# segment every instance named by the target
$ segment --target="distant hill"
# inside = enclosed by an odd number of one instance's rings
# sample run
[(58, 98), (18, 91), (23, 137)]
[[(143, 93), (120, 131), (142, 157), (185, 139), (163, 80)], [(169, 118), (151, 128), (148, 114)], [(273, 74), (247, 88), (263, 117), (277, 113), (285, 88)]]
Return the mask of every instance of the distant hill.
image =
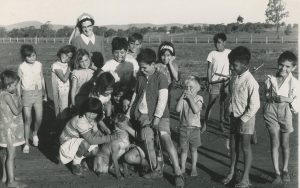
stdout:
[[(119, 25), (97, 25), (97, 22), (96, 24), (97, 26), (102, 27), (106, 27), (110, 29), (118, 30), (119, 29), (126, 30), (131, 27), (143, 28), (144, 27), (159, 27), (166, 26), (169, 28), (173, 26), (183, 27), (181, 26), (186, 25), (188, 24), (173, 23), (167, 24), (160, 24), (142, 23), (127, 24)], [(9, 31), (15, 28), (23, 28), (31, 26), (33, 26), (37, 28), (40, 28), (41, 25), (45, 23), (43, 23), (38, 21), (23, 21), (25, 22), (21, 22), (9, 25), (3, 26), (4, 27), (5, 27), (7, 31)], [(74, 27), (74, 25), (66, 25), (52, 24), (53, 29), (56, 30), (65, 27), (63, 26)], [(198, 23), (193, 23), (192, 25), (204, 25), (206, 24)], [(190, 25), (189, 23), (188, 25)]]

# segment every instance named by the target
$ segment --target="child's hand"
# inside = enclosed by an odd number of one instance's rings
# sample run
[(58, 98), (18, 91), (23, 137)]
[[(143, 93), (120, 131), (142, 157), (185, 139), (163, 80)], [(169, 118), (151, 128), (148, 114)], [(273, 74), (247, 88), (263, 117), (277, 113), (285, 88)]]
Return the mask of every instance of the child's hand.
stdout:
[(176, 58), (176, 56), (171, 56), (169, 60), (168, 64), (172, 63)]
[(188, 90), (185, 90), (184, 95), (185, 95), (184, 99), (185, 98), (189, 100), (193, 98), (192, 92)]
[(160, 118), (156, 117), (155, 116), (151, 124), (152, 128), (157, 129), (158, 129), (160, 120)]

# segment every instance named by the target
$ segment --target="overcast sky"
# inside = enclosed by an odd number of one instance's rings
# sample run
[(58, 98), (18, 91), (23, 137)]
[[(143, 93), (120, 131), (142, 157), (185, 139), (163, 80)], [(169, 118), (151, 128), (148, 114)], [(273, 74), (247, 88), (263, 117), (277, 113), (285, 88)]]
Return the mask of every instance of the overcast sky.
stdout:
[[(181, 23), (185, 24), (196, 23), (210, 23), (214, 24), (221, 23), (228, 23), (235, 22), (238, 15), (240, 15), (244, 18), (244, 22), (265, 22), (265, 10), (267, 6), (268, 0), (6, 0), (1, 3), (0, 20), (0, 25), (7, 25), (19, 22), (33, 20), (42, 22), (51, 21), (52, 24), (59, 24), (74, 25), (77, 17), (84, 12), (90, 13), (95, 17), (96, 25), (124, 24), (137, 23), (152, 23), (156, 24), (175, 23)], [(287, 23), (298, 23), (300, 19), (300, 0), (283, 0), (286, 4), (286, 8), (290, 13), (288, 18), (284, 20)]]

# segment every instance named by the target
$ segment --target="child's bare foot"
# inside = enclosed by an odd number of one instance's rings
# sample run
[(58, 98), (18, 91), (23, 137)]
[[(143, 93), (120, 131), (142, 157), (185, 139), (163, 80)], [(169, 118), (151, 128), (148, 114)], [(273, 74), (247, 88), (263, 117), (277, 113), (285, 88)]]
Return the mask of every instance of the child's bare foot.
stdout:
[(27, 187), (27, 184), (17, 181), (15, 181), (5, 184), (8, 186), (6, 187), (15, 188), (23, 188)]
[(195, 168), (193, 168), (190, 175), (191, 176), (193, 177), (198, 176), (197, 169)]
[(3, 174), (1, 181), (2, 183), (6, 183), (7, 179), (6, 175), (5, 178)]
[(233, 179), (234, 175), (235, 174), (230, 174), (232, 173), (229, 174), (223, 179), (220, 181), (225, 185), (227, 184)]

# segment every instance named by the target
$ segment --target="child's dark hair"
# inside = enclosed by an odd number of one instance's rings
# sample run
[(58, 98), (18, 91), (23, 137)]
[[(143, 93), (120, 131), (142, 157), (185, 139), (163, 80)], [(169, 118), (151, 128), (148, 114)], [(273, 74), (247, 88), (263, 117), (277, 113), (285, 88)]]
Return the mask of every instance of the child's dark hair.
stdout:
[(104, 58), (101, 52), (93, 52), (91, 59), (95, 66), (99, 69), (101, 69), (103, 67), (104, 63)]
[(127, 86), (125, 84), (118, 82), (114, 84), (113, 91), (113, 96), (114, 96), (120, 93), (121, 92), (125, 93), (127, 90)]
[(11, 70), (4, 70), (0, 75), (0, 87), (1, 89), (5, 89), (12, 84), (19, 81), (20, 79), (17, 73)]
[(87, 112), (96, 113), (98, 115), (97, 118), (98, 120), (103, 118), (103, 107), (102, 103), (99, 99), (91, 97), (88, 98), (88, 99), (83, 102), (80, 109), (79, 110), (79, 114), (78, 112), (79, 117), (83, 117), (83, 115)]
[(251, 54), (248, 48), (247, 48), (243, 46), (239, 46), (235, 48), (228, 54), (228, 58), (231, 65), (234, 61), (238, 60), (241, 63), (245, 65), (249, 65), (251, 56)]
[(173, 43), (172, 43), (168, 41), (165, 41), (161, 43), (158, 49), (158, 60), (161, 61), (161, 56), (167, 51), (169, 51), (172, 56), (175, 56), (175, 49)]
[(62, 47), (58, 50), (57, 55), (57, 57), (60, 58), (62, 54), (65, 54), (72, 53), (73, 58), (76, 52), (76, 47), (72, 45), (66, 45)]
[(120, 113), (116, 113), (118, 114), (114, 115), (114, 117), (113, 117), (116, 123), (117, 122), (122, 122), (126, 121), (126, 117), (125, 114)]
[(151, 64), (154, 62), (156, 62), (156, 55), (155, 51), (149, 48), (145, 48), (144, 50), (143, 48), (137, 56), (137, 60), (139, 63), (144, 62), (150, 65)]
[(134, 33), (128, 37), (128, 43), (137, 41), (142, 42), (143, 40), (143, 36), (139, 33)]
[(75, 67), (73, 68), (77, 69), (79, 68), (79, 64), (83, 57), (84, 56), (86, 55), (90, 58), (89, 52), (87, 50), (83, 49), (78, 49), (76, 52), (75, 61), (75, 65), (74, 65)]
[(284, 62), (284, 61), (288, 61), (292, 62), (292, 65), (295, 66), (297, 65), (297, 57), (293, 52), (289, 51), (285, 51), (281, 54), (280, 55), (277, 62), (278, 64)]
[(122, 50), (123, 49), (127, 51), (128, 47), (128, 43), (126, 39), (127, 38), (120, 37), (117, 37), (113, 38), (111, 45), (112, 43), (112, 51), (118, 50)]
[(31, 56), (34, 52), (36, 55), (36, 52), (33, 46), (28, 44), (23, 44), (20, 49), (21, 56), (24, 61), (26, 59), (24, 58)]
[(227, 38), (225, 34), (223, 33), (218, 33), (214, 35), (213, 39), (214, 43), (217, 43), (219, 38), (220, 39), (223, 41), (223, 42), (227, 40)]
[(109, 88), (113, 88), (115, 83), (115, 80), (113, 76), (110, 72), (104, 72), (102, 73), (96, 78), (93, 93), (95, 96), (98, 92), (99, 93), (101, 94), (103, 92), (104, 92)]

